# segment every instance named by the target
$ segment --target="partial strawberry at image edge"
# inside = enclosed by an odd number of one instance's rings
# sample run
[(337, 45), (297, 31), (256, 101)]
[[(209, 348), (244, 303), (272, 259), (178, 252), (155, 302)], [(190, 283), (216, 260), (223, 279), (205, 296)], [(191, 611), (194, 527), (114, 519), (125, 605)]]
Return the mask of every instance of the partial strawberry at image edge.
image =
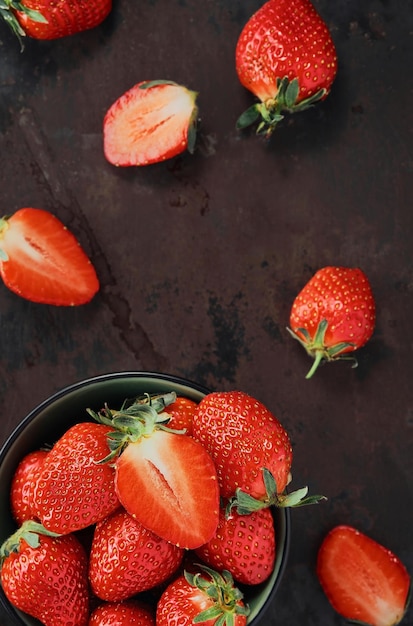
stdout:
[(325, 99), (329, 94), (337, 72), (337, 56), (334, 43), (326, 24), (309, 0), (267, 0), (247, 22), (238, 38), (235, 57), (236, 71), (241, 84), (258, 98), (259, 102), (252, 105), (238, 119), (237, 128), (242, 129), (257, 123), (256, 133), (269, 137), (286, 113), (296, 113), (304, 110)]
[(48, 0), (25, 0), (21, 2), (17, 0), (4, 0), (0, 9), (0, 16), (20, 41), (21, 49), (24, 49), (23, 41), (25, 37), (41, 40), (54, 40), (94, 28), (100, 24), (108, 16), (112, 9), (112, 0), (89, 0), (85, 2), (81, 0), (63, 0), (53, 3)]
[(93, 265), (76, 238), (56, 216), (44, 209), (26, 207), (16, 211), (13, 215), (0, 218), (0, 274), (5, 285), (12, 291), (21, 297), (33, 302), (58, 306), (74, 306), (89, 303), (100, 289), (99, 280)]
[(318, 552), (316, 571), (321, 586), (334, 610), (346, 619), (354, 623), (370, 626), (394, 626), (402, 621), (410, 601), (411, 589), (411, 578), (405, 566), (393, 552), (354, 527), (344, 524), (332, 528), (323, 540)]

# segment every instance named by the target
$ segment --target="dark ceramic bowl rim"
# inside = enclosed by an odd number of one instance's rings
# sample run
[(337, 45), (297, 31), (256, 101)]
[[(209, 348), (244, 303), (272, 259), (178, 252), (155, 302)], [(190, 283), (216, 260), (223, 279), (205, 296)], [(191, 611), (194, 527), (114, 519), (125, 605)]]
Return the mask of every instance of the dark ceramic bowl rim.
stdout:
[[(27, 425), (31, 423), (39, 413), (59, 399), (73, 392), (96, 383), (101, 383), (118, 379), (137, 378), (145, 378), (156, 379), (191, 388), (205, 395), (212, 390), (204, 386), (182, 377), (164, 373), (127, 370), (123, 372), (115, 372), (97, 375), (71, 384), (59, 390), (38, 404), (23, 418), (6, 439), (0, 449), (0, 467), (9, 451)], [(248, 624), (248, 626), (258, 626), (272, 601), (278, 589), (286, 567), (289, 552), (291, 533), (291, 522), (289, 509), (284, 509), (285, 536), (283, 550), (276, 579), (259, 612)], [(7, 599), (0, 584), (0, 603), (7, 613), (13, 620), (16, 625), (22, 626), (22, 622), (18, 614)]]

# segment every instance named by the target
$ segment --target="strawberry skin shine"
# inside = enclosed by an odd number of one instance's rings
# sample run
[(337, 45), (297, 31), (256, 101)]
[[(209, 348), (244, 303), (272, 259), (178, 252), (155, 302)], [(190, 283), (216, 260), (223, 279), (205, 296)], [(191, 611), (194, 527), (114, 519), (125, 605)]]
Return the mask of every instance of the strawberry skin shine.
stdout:
[(405, 613), (409, 595), (410, 577), (401, 561), (389, 550), (353, 527), (342, 525), (332, 529), (324, 539), (319, 550), (317, 564), (317, 575), (324, 591), (334, 609), (347, 619), (373, 626), (393, 626), (401, 621)]
[(115, 481), (118, 497), (125, 509), (145, 526), (161, 537), (183, 548), (195, 548), (209, 540), (216, 530), (219, 513), (219, 490), (215, 466), (210, 456), (204, 448), (190, 437), (159, 430), (155, 430), (149, 437), (145, 437), (134, 443), (129, 443), (116, 462), (116, 476)]

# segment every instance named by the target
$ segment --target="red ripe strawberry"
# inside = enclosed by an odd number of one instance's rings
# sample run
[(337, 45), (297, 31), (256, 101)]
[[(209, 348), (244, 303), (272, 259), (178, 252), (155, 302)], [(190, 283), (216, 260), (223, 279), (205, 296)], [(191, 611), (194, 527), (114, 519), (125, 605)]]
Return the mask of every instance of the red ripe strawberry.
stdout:
[(84, 422), (74, 425), (56, 442), (43, 462), (40, 474), (35, 483), (33, 496), (35, 509), (43, 525), (49, 530), (57, 533), (64, 534), (80, 530), (101, 520), (120, 506), (115, 490), (114, 478), (115, 474), (114, 469), (108, 464), (102, 465), (98, 463), (108, 450), (107, 439), (108, 433), (111, 429), (104, 425)]
[(188, 398), (180, 396), (171, 404), (167, 408), (167, 413), (170, 417), (170, 420), (167, 425), (174, 430), (184, 430), (185, 434), (191, 436), (193, 431), (193, 417), (197, 407), (197, 403), (194, 401)]
[(261, 402), (241, 391), (210, 392), (200, 402), (193, 418), (193, 435), (209, 452), (216, 466), (221, 496), (230, 500), (229, 509), (236, 508), (239, 513), (244, 514), (272, 505), (288, 507), (317, 503), (323, 496), (307, 496), (307, 487), (287, 494), (283, 493), (291, 478), (292, 448), (288, 434), (279, 421)]
[(37, 450), (27, 454), (20, 462), (13, 476), (11, 485), (10, 496), (12, 514), (19, 527), (24, 521), (36, 519), (37, 515), (34, 507), (33, 496), (33, 488), (34, 482), (39, 474), (44, 460), (48, 452), (45, 450)]
[(18, 609), (38, 619), (46, 626), (61, 626), (66, 623), (75, 626), (87, 626), (89, 610), (89, 592), (87, 574), (87, 556), (81, 544), (74, 535), (56, 536), (48, 536), (40, 524), (28, 520), (1, 546), (1, 581), (4, 593), (10, 602)]
[(210, 539), (216, 530), (219, 514), (219, 490), (216, 471), (212, 458), (201, 444), (190, 437), (171, 431), (167, 425), (169, 418), (164, 406), (176, 400), (176, 393), (172, 393), (153, 399), (149, 397), (146, 404), (139, 401), (118, 411), (111, 411), (108, 407), (98, 415), (89, 411), (97, 420), (109, 425), (118, 432), (109, 435), (109, 444), (112, 451), (102, 462), (115, 459), (116, 474), (115, 479), (116, 491), (121, 503), (129, 513), (146, 527), (164, 539), (183, 548), (196, 548)]
[(0, 220), (0, 274), (7, 287), (20, 296), (34, 302), (55, 305), (68, 306), (84, 304), (90, 301), (99, 289), (99, 282), (94, 268), (90, 261), (74, 236), (54, 215), (41, 209), (23, 208), (10, 217), (5, 217)]
[(155, 626), (155, 618), (153, 613), (150, 608), (139, 601), (135, 600), (128, 600), (123, 602), (106, 603), (99, 606), (91, 613), (88, 626)]
[(17, 0), (6, 0), (2, 4), (0, 15), (19, 38), (26, 36), (41, 40), (48, 40), (60, 38), (93, 28), (102, 22), (108, 15), (112, 8), (112, 0), (60, 0), (52, 2), (48, 0), (25, 0), (21, 2)]
[(328, 266), (318, 270), (294, 300), (290, 316), (290, 331), (293, 337), (299, 340), (310, 356), (314, 358), (313, 365), (306, 377), (311, 378), (321, 361), (330, 361), (349, 357), (344, 356), (364, 346), (373, 334), (375, 323), (375, 303), (369, 280), (359, 268), (335, 267)]
[(195, 551), (198, 557), (215, 570), (229, 570), (236, 582), (252, 585), (264, 582), (271, 574), (274, 568), (276, 544), (273, 516), (269, 507), (252, 512), (248, 515), (241, 515), (234, 511), (228, 516), (222, 509), (217, 530), (213, 538)]
[(317, 563), (317, 575), (325, 593), (334, 609), (346, 619), (372, 626), (393, 626), (401, 621), (405, 613), (409, 595), (410, 577), (401, 561), (389, 550), (353, 527), (342, 525), (334, 528), (328, 533), (320, 547)]
[(89, 577), (93, 592), (101, 599), (112, 602), (124, 600), (130, 598), (138, 593), (149, 590), (167, 580), (178, 568), (182, 562), (184, 551), (176, 546), (159, 537), (145, 527), (121, 508), (96, 525), (90, 554), (89, 569)]
[(245, 112), (238, 120), (238, 127), (243, 128), (261, 119), (257, 132), (270, 135), (285, 112), (291, 113), (304, 110), (318, 101), (325, 99), (329, 93), (337, 71), (337, 60), (335, 47), (328, 28), (309, 0), (269, 0), (250, 18), (241, 33), (236, 46), (236, 69), (241, 84), (258, 97), (260, 101)]
[(216, 465), (222, 498), (231, 498), (239, 488), (260, 500), (266, 496), (266, 488), (263, 478), (263, 468), (268, 469), (275, 479), (278, 493), (283, 493), (289, 480), (292, 458), (292, 448), (288, 434), (276, 417), (259, 401), (241, 391), (211, 392), (201, 400), (194, 416), (193, 425), (194, 437), (208, 450)]
[(196, 139), (196, 125), (198, 110), (196, 103), (197, 93), (170, 81), (157, 80), (140, 82), (126, 92), (110, 107), (105, 116), (103, 125), (104, 145), (104, 153), (107, 160), (115, 166), (142, 166), (162, 161), (173, 157), (187, 150), (193, 152)]
[(236, 626), (246, 626), (249, 608), (244, 604), (242, 592), (234, 586), (232, 577), (229, 572), (225, 571), (221, 574), (207, 567), (203, 567), (195, 574), (185, 573), (170, 584), (161, 596), (157, 605), (156, 626), (191, 626), (195, 623), (201, 623), (205, 626), (227, 625)]

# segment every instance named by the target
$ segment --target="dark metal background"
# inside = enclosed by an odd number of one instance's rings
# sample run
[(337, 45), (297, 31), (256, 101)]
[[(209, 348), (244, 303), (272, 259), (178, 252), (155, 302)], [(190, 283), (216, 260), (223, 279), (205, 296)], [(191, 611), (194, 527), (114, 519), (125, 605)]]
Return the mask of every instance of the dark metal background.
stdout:
[[(323, 104), (284, 122), (267, 145), (250, 133), (239, 135), (234, 121), (254, 100), (238, 83), (234, 66), (234, 51), (238, 35), (250, 15), (262, 4), (259, 0), (115, 0), (112, 14), (104, 24), (90, 32), (53, 42), (27, 41), (24, 53), (3, 25), (0, 31), (0, 141), (1, 214), (9, 214), (24, 206), (42, 207), (55, 213), (75, 233), (95, 264), (101, 280), (101, 292), (90, 305), (66, 310), (28, 303), (0, 285), (0, 353), (1, 441), (38, 402), (66, 385), (100, 373), (127, 369), (160, 371), (183, 376), (214, 389), (244, 389), (268, 405), (288, 429), (294, 446), (294, 487), (308, 484), (311, 491), (328, 495), (327, 503), (293, 511), (291, 555), (283, 582), (265, 622), (282, 626), (342, 624), (324, 597), (314, 572), (317, 549), (327, 529), (339, 523), (351, 523), (394, 550), (413, 572), (412, 525), (413, 416), (412, 371), (413, 270), (412, 259), (413, 3), (406, 0), (317, 0), (314, 4), (329, 26), (337, 48), (340, 69), (331, 94)], [(294, 296), (317, 269), (330, 263), (361, 267), (369, 277), (377, 300), (377, 329), (370, 343), (360, 352), (357, 370), (344, 363), (323, 366), (309, 382), (304, 377), (311, 362), (285, 330)], [(174, 80), (198, 91), (201, 122), (196, 153), (142, 169), (117, 169), (105, 162), (102, 150), (102, 117), (114, 100), (139, 80), (160, 78)], [(404, 623), (413, 624), (412, 610)]]

